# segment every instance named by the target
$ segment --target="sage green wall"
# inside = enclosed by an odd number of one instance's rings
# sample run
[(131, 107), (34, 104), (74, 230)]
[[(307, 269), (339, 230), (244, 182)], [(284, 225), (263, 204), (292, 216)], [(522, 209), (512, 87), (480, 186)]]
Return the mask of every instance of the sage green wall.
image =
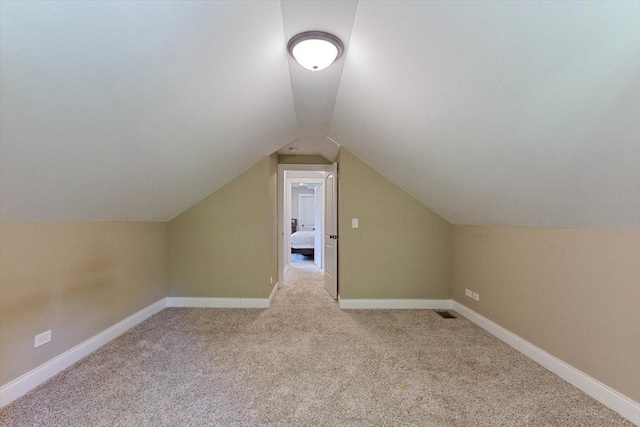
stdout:
[[(374, 170), (342, 147), (338, 155), (339, 173), (338, 188), (339, 266), (339, 292), (342, 299), (435, 299), (450, 298), (451, 264), (451, 226), (448, 222)], [(359, 229), (351, 228), (351, 218), (359, 218)]]
[(278, 163), (283, 164), (331, 164), (332, 162), (320, 155), (278, 155)]
[[(626, 231), (480, 226), (457, 226), (453, 227), (453, 298), (463, 304), (553, 355), (636, 401), (640, 402), (640, 231)], [(464, 296), (465, 287), (480, 294), (480, 301), (476, 302)]]
[(169, 224), (169, 271), (170, 277), (169, 296), (188, 297), (239, 297), (264, 298), (269, 296), (273, 287), (270, 283), (270, 277), (277, 277), (277, 257), (275, 245), (277, 220), (273, 220), (277, 214), (275, 196), (277, 173), (277, 158), (273, 155), (264, 159), (174, 219)]
[[(140, 310), (164, 298), (167, 290), (168, 223), (152, 222), (91, 222), (85, 223), (0, 223), (0, 385), (4, 385), (121, 321)], [(34, 349), (34, 336), (52, 329), (52, 341)]]

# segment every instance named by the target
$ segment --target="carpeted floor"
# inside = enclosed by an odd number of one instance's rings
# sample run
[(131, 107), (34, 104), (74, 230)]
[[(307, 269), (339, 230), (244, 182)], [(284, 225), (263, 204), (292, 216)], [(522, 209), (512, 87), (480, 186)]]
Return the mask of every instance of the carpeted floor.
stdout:
[(342, 311), (322, 287), (322, 273), (309, 262), (296, 262), (269, 310), (241, 309), (166, 309), (0, 411), (0, 425), (86, 426), (329, 425), (514, 426), (631, 426), (624, 419), (465, 319), (443, 319), (431, 310)]

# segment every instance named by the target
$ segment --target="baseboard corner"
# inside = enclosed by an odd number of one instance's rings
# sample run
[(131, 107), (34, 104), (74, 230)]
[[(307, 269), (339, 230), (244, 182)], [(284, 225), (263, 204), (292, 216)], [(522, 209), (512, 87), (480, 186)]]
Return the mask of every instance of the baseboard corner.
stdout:
[(280, 283), (276, 282), (273, 288), (269, 297), (269, 305), (271, 305), (279, 289), (279, 284)]

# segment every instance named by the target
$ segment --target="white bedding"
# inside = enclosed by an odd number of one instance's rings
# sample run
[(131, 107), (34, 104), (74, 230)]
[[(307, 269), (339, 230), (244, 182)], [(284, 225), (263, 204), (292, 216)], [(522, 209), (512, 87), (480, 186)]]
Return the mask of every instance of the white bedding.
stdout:
[(291, 235), (291, 247), (294, 249), (314, 249), (314, 231), (297, 231)]

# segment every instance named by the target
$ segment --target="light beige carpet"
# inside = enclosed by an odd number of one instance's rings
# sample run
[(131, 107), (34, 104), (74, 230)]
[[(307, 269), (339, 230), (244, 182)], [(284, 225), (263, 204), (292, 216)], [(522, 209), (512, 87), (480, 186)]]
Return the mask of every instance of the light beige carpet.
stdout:
[(341, 311), (322, 287), (322, 273), (309, 263), (296, 263), (271, 309), (166, 309), (0, 411), (1, 426), (110, 426), (305, 425), (538, 426), (630, 426), (621, 417), (463, 318), (445, 320), (431, 310)]

